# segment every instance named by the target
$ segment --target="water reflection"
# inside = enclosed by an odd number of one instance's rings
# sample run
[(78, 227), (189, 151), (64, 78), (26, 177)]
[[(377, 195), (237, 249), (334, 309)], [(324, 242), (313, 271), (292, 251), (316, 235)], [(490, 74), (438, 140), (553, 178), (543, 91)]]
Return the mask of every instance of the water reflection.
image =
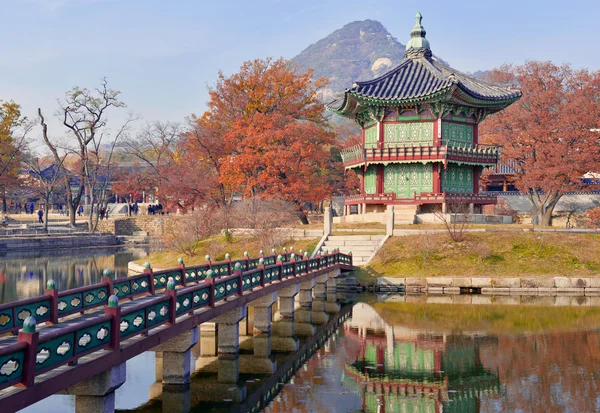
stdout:
[[(160, 353), (148, 352), (127, 363), (127, 381), (117, 392), (117, 408), (137, 412), (262, 412), (271, 413), (308, 412), (327, 413), (350, 412), (397, 413), (486, 412), (599, 412), (600, 338), (600, 309), (592, 307), (556, 307), (501, 305), (468, 305), (378, 302), (374, 296), (366, 296), (354, 304), (340, 304), (340, 294), (328, 294), (327, 298), (314, 299), (311, 308), (297, 306), (292, 318), (282, 318), (275, 307), (271, 332), (253, 334), (253, 309), (240, 324), (240, 350), (238, 355), (218, 355), (218, 333), (208, 324), (200, 334), (200, 342), (193, 347), (188, 360), (192, 368), (191, 384), (183, 386), (166, 386), (162, 384), (163, 361)], [(54, 396), (38, 406), (33, 406), (26, 412), (73, 412), (72, 400), (66, 396)]]
[(128, 262), (148, 255), (148, 248), (113, 248), (89, 248), (48, 251), (39, 251), (35, 254), (28, 254), (26, 258), (22, 257), (0, 257), (0, 303), (4, 303), (41, 295), (48, 279), (53, 279), (57, 284), (59, 291), (99, 282), (102, 272), (106, 268), (115, 269), (117, 276), (126, 276)]

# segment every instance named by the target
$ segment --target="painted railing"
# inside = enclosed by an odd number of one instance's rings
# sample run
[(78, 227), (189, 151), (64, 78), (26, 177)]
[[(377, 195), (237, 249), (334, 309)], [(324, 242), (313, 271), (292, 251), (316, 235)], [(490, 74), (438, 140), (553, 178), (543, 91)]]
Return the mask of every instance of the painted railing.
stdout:
[(372, 194), (360, 194), (347, 196), (345, 199), (345, 204), (352, 205), (363, 203), (370, 204), (384, 204), (395, 205), (420, 203), (424, 204), (431, 203), (473, 203), (482, 204), (495, 203), (497, 198), (495, 194), (469, 193), (423, 193), (417, 194), (415, 191), (412, 198), (396, 198), (396, 193)]
[(375, 147), (363, 148), (356, 146), (341, 151), (342, 160), (346, 167), (352, 167), (366, 162), (371, 163), (394, 161), (431, 160), (466, 162), (481, 164), (492, 165), (498, 162), (499, 153), (497, 148), (493, 146), (483, 145), (454, 146), (450, 145), (436, 146), (424, 145), (426, 146), (409, 146), (397, 145), (386, 143)]
[[(62, 292), (57, 291), (54, 281), (49, 279), (46, 292), (42, 296), (5, 304), (0, 307), (0, 318), (3, 322), (0, 334), (19, 332), (17, 337), (1, 337), (0, 342), (0, 390), (15, 385), (27, 387), (33, 386), (35, 376), (68, 363), (74, 363), (81, 357), (100, 350), (114, 350), (119, 348), (121, 340), (137, 336), (163, 324), (175, 325), (177, 317), (205, 307), (215, 308), (215, 304), (259, 287), (335, 266), (352, 269), (352, 256), (337, 251), (310, 259), (307, 254), (298, 259), (293, 252), (267, 256), (251, 259), (246, 256), (241, 260), (212, 263), (207, 255), (206, 264), (188, 267), (180, 260), (178, 268), (168, 269), (154, 272), (147, 264), (143, 274), (117, 279), (112, 279), (110, 271), (105, 270), (101, 283)], [(123, 307), (119, 306), (119, 298), (128, 298), (130, 304)], [(36, 326), (39, 322), (52, 325), (36, 331)], [(104, 312), (84, 312), (104, 306)], [(139, 297), (152, 297), (136, 302)], [(61, 321), (66, 315), (71, 317)], [(72, 317), (79, 313), (78, 319)]]

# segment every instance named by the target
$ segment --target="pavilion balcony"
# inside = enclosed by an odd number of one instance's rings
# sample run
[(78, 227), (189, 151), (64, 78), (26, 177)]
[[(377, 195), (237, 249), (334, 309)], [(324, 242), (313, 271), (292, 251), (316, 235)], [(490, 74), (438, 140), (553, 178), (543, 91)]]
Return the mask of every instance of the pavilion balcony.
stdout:
[(495, 204), (497, 199), (496, 194), (466, 193), (422, 193), (418, 194), (415, 192), (411, 198), (397, 198), (395, 193), (369, 194), (352, 195), (345, 197), (345, 205), (370, 204), (382, 204), (391, 205), (414, 204), (430, 204), (451, 203), (468, 204), (472, 203), (477, 204)]
[(382, 144), (380, 143), (375, 146), (364, 148), (358, 145), (352, 147), (341, 151), (342, 158), (346, 168), (351, 168), (366, 163), (385, 163), (397, 161), (406, 162), (414, 161), (451, 162), (487, 165), (494, 165), (498, 162), (499, 152), (497, 147), (484, 145), (456, 146), (393, 146), (389, 144)]

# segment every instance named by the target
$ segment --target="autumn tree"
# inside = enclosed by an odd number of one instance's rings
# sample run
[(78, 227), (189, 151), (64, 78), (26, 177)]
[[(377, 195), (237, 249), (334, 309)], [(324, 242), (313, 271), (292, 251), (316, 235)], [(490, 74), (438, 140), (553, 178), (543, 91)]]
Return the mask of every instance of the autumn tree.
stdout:
[[(105, 202), (106, 192), (113, 165), (112, 157), (116, 143), (126, 134), (129, 124), (135, 119), (130, 115), (117, 131), (111, 131), (107, 126), (107, 112), (112, 109), (124, 108), (125, 104), (119, 100), (120, 91), (109, 89), (107, 79), (102, 79), (100, 87), (93, 90), (76, 87), (67, 93), (64, 101), (60, 102), (59, 116), (68, 133), (69, 139), (63, 143), (53, 142), (50, 138), (47, 124), (40, 108), (38, 114), (42, 128), (42, 136), (45, 143), (52, 154), (56, 163), (62, 168), (67, 194), (67, 205), (69, 209), (70, 225), (75, 227), (75, 220), (76, 212), (86, 188), (91, 207), (88, 212), (88, 231), (93, 232), (98, 220), (99, 206)], [(70, 153), (78, 159), (78, 166), (73, 173), (78, 177), (79, 183), (78, 187), (73, 188), (68, 181), (70, 173), (66, 169), (61, 153)], [(103, 150), (107, 142), (109, 149)]]
[[(324, 79), (313, 79), (313, 71), (300, 72), (291, 62), (282, 59), (259, 59), (243, 63), (239, 72), (227, 77), (221, 72), (216, 85), (209, 89), (210, 98), (207, 111), (201, 116), (191, 116), (190, 127), (185, 139), (186, 155), (206, 163), (214, 176), (218, 177), (219, 205), (226, 206), (231, 192), (238, 191), (254, 197), (268, 197), (279, 196), (291, 201), (300, 208), (301, 203), (328, 195), (330, 188), (323, 176), (327, 174), (327, 156), (332, 137), (323, 114), (324, 107), (318, 98), (318, 90), (327, 83)], [(304, 181), (299, 174), (304, 174)]]
[(31, 124), (28, 122), (26, 117), (22, 116), (20, 106), (14, 102), (6, 102), (0, 100), (0, 190), (2, 194), (3, 212), (7, 213), (6, 191), (11, 188), (18, 186), (18, 175), (21, 159), (26, 146), (26, 138), (31, 128)]
[(581, 178), (587, 172), (598, 168), (600, 163), (599, 134), (592, 130), (600, 126), (600, 71), (591, 72), (586, 69), (575, 70), (568, 65), (558, 66), (550, 62), (530, 61), (521, 66), (504, 66), (490, 73), (490, 80), (515, 83), (522, 89), (523, 96), (519, 101), (500, 112), (489, 117), (482, 125), (480, 133), (483, 142), (499, 145), (502, 149), (501, 162), (512, 161), (515, 166), (515, 186), (527, 196), (532, 206), (532, 211), (541, 225), (551, 226), (553, 209), (565, 192), (582, 189), (586, 186)]

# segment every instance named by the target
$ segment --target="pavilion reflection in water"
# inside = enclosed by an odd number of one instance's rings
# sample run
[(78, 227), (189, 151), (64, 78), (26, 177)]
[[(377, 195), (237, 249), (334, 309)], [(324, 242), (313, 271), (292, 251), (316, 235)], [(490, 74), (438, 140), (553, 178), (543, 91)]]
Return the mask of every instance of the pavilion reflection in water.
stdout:
[(464, 413), (479, 412), (481, 397), (493, 397), (501, 392), (498, 375), (485, 369), (480, 360), (480, 344), (496, 344), (498, 338), (476, 335), (421, 332), (387, 324), (368, 304), (360, 303), (354, 306), (351, 319), (344, 324), (347, 361), (345, 365), (344, 382), (348, 387), (356, 389), (362, 396), (362, 407), (365, 412), (387, 413), (394, 412), (410, 413), (414, 412), (425, 413), (457, 412)]

